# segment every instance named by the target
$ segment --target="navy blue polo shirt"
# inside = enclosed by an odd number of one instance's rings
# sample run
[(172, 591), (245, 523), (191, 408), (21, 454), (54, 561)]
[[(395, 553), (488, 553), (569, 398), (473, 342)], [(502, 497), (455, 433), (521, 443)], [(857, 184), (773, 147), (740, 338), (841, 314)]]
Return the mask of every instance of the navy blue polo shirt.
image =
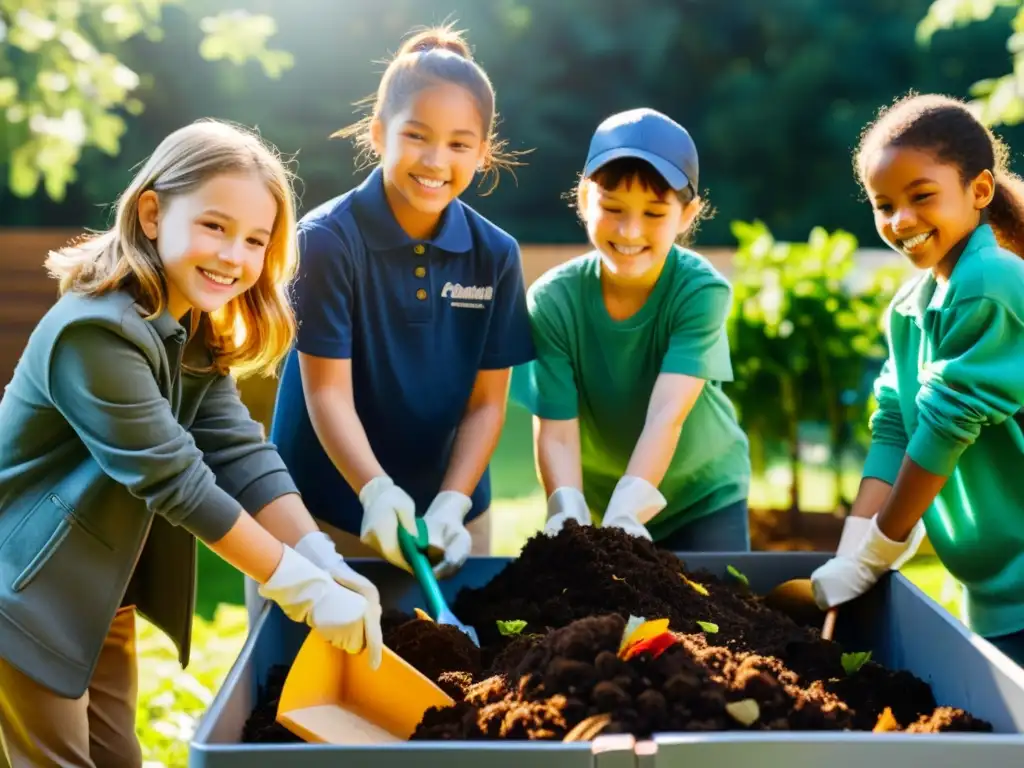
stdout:
[[(310, 423), (301, 383), (297, 352), (317, 357), (351, 359), (355, 406), (375, 455), (387, 473), (416, 501), (417, 513), (422, 516), (440, 488), (477, 373), (483, 369), (505, 369), (534, 358), (519, 248), (513, 238), (458, 199), (447, 207), (435, 238), (421, 241), (409, 237), (397, 223), (386, 200), (381, 170), (377, 168), (356, 188), (311, 210), (298, 224), (300, 268), (292, 291), (299, 325), (296, 344), (286, 360), (275, 403), (271, 436), (313, 515), (351, 533), (359, 534), (363, 510), (356, 494), (326, 455)], [(491, 502), (489, 470), (472, 493), (473, 506), (467, 520), (486, 510)]]

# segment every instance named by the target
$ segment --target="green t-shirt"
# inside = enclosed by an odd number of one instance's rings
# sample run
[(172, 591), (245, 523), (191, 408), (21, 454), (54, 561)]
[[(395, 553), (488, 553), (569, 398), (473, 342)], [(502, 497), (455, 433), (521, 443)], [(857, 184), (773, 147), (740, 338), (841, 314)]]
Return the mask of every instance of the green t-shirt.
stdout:
[(1024, 410), (1024, 259), (999, 247), (991, 227), (984, 224), (973, 233), (947, 282), (939, 283), (927, 271), (898, 292), (888, 311), (889, 357), (875, 385), (878, 407), (871, 419), (872, 439), (863, 474), (894, 485), (905, 455), (930, 473), (949, 478), (923, 520), (929, 539), (946, 569), (964, 585), (963, 619), (975, 631), (986, 637), (1024, 630)]
[(719, 385), (733, 376), (725, 324), (733, 295), (729, 284), (701, 255), (674, 246), (648, 300), (634, 316), (618, 322), (609, 316), (602, 297), (599, 253), (587, 253), (549, 271), (532, 286), (527, 297), (538, 358), (514, 371), (511, 395), (538, 417), (556, 420), (579, 418), (585, 499), (596, 518), (600, 519), (642, 433), (653, 388), (659, 373), (679, 373), (708, 380), (683, 426), (677, 448), (659, 488), (669, 504), (647, 527), (658, 541), (684, 524), (748, 497), (750, 478), (749, 444), (737, 421), (736, 412)]

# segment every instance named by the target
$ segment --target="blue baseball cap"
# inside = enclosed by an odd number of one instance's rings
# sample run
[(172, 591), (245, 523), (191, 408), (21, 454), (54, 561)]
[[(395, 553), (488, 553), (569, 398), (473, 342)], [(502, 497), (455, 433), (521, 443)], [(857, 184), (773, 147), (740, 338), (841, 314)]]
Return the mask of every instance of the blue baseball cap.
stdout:
[(649, 108), (639, 108), (618, 113), (607, 118), (598, 126), (591, 140), (583, 175), (589, 177), (606, 164), (614, 160), (627, 157), (641, 159), (651, 164), (665, 179), (672, 188), (678, 191), (690, 186), (695, 195), (698, 188), (698, 153), (692, 138), (683, 126), (660, 112)]

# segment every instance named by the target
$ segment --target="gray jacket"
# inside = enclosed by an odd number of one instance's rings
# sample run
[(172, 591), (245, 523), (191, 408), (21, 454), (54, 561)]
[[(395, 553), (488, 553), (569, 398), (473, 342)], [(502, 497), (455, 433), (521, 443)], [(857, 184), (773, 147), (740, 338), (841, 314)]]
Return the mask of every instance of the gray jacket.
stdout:
[(200, 341), (186, 344), (186, 330), (167, 313), (149, 322), (127, 292), (116, 292), (97, 298), (65, 294), (34, 329), (0, 404), (0, 656), (36, 681), (64, 697), (78, 697), (86, 690), (113, 616), (122, 604), (131, 604), (175, 641), (182, 665), (187, 665), (195, 594), (196, 537), (214, 543), (230, 529), (243, 509), (253, 514), (282, 494), (298, 492), (275, 448), (264, 440), (262, 427), (250, 417), (230, 377), (183, 374), (182, 360), (210, 359)]

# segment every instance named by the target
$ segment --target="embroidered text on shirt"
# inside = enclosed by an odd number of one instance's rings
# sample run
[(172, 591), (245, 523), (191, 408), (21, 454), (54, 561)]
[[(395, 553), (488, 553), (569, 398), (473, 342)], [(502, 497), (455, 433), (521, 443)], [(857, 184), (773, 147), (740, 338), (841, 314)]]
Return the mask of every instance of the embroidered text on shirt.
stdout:
[(446, 282), (441, 291), (441, 298), (448, 298), (452, 307), (483, 309), (485, 305), (481, 302), (493, 299), (493, 286), (466, 286), (456, 283)]

